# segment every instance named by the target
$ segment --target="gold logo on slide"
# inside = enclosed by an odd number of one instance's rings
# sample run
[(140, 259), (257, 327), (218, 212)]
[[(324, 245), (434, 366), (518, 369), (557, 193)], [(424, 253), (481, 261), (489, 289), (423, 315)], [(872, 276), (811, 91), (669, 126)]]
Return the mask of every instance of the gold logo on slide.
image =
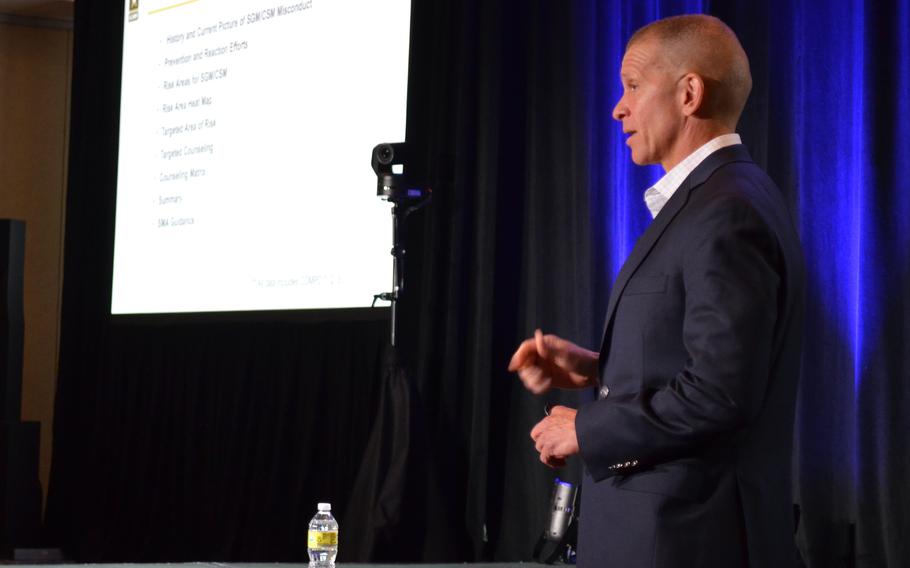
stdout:
[(137, 20), (139, 15), (139, 0), (130, 0), (129, 5), (129, 21), (131, 22)]

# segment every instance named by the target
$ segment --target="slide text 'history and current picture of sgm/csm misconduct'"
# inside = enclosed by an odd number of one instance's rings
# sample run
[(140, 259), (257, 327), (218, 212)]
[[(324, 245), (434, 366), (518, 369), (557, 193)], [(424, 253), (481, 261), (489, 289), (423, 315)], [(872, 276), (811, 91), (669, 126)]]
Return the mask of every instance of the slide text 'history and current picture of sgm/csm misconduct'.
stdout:
[(274, 4), (257, 0), (126, 0), (124, 28), (112, 314), (363, 307), (371, 304), (373, 295), (391, 288), (391, 226), (389, 204), (376, 197), (376, 178), (370, 166), (371, 149), (378, 143), (404, 141), (411, 0), (307, 0)]

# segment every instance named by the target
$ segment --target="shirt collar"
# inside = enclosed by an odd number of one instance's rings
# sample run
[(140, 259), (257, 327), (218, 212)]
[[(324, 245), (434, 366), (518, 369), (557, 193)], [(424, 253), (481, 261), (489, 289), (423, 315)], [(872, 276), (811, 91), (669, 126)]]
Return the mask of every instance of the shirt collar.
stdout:
[(711, 154), (722, 148), (742, 143), (740, 135), (735, 133), (731, 133), (716, 137), (696, 150), (675, 166), (651, 187), (644, 192), (644, 201), (654, 219), (686, 178), (692, 173), (699, 164)]

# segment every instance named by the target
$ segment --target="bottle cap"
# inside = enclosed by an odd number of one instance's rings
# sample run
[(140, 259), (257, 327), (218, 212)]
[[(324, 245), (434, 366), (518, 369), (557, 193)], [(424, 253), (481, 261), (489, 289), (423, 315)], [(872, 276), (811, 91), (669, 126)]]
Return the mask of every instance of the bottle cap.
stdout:
[(331, 504), (329, 503), (318, 503), (317, 508), (318, 511), (322, 512), (327, 511), (331, 511)]

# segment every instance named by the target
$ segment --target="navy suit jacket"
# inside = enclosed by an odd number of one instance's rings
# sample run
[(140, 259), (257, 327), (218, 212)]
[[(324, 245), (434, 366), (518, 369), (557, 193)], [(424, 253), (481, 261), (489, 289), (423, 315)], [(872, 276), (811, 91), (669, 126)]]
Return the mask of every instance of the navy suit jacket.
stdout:
[(798, 237), (780, 190), (751, 159), (742, 144), (721, 149), (705, 159), (681, 185), (636, 244), (615, 281), (609, 301), (600, 361), (601, 396), (578, 409), (576, 428), (585, 471), (580, 512), (578, 560), (582, 567), (788, 567), (795, 559), (791, 489), (791, 456), (795, 399), (803, 329), (804, 267)]

